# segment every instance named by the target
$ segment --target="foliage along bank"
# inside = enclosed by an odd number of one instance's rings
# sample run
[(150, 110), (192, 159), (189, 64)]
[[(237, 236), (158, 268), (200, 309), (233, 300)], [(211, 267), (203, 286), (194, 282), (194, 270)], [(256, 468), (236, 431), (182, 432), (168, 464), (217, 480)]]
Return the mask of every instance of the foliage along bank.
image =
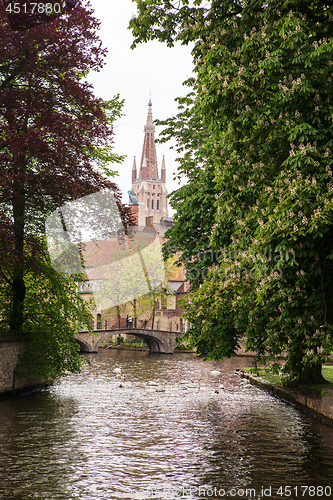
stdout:
[(179, 175), (188, 174), (188, 184), (171, 195), (171, 204), (177, 209), (176, 224), (168, 233), (170, 240), (166, 252), (181, 250), (188, 276), (194, 286), (186, 307), (186, 317), (193, 325), (186, 335), (192, 346), (209, 359), (217, 359), (234, 354), (240, 339), (244, 338), (248, 348), (257, 352), (259, 361), (270, 362), (278, 368), (281, 355), (285, 355), (284, 372), (288, 380), (322, 381), (321, 366), (332, 350), (333, 304), (333, 250), (333, 196), (332, 167), (333, 111), (332, 102), (333, 80), (333, 7), (327, 2), (280, 0), (269, 2), (258, 0), (195, 1), (137, 0), (138, 14), (130, 23), (135, 38), (134, 45), (153, 39), (172, 45), (177, 42), (191, 44), (195, 76), (186, 83), (190, 90), (188, 97), (180, 99), (179, 114), (166, 122), (166, 137), (176, 135), (180, 154)]
[(87, 306), (77, 295), (77, 283), (83, 276), (63, 276), (52, 268), (45, 243), (45, 221), (48, 215), (65, 203), (105, 188), (114, 190), (124, 224), (130, 222), (130, 217), (121, 203), (118, 188), (107, 178), (116, 174), (108, 168), (107, 163), (123, 161), (112, 150), (113, 122), (120, 115), (122, 103), (117, 96), (108, 102), (95, 97), (84, 77), (92, 70), (99, 71), (103, 66), (106, 53), (97, 34), (99, 23), (94, 17), (90, 6), (84, 2), (48, 2), (48, 11), (39, 9), (32, 13), (18, 1), (13, 12), (4, 0), (0, 0), (0, 163), (1, 167), (0, 186), (0, 293), (1, 297), (0, 326), (2, 332), (17, 335), (28, 343), (18, 368), (19, 374), (37, 377), (62, 375), (69, 371), (79, 371), (82, 361), (74, 337), (80, 324), (90, 328), (90, 313)]

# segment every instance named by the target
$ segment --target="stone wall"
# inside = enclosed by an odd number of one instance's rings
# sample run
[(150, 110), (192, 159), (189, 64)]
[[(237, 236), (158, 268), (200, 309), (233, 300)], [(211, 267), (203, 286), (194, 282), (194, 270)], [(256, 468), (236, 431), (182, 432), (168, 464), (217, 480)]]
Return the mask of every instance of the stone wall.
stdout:
[(330, 421), (333, 422), (333, 389), (326, 386), (321, 390), (322, 394), (311, 394), (304, 389), (294, 390), (277, 386), (260, 377), (241, 371), (240, 376), (249, 380), (250, 383), (259, 387), (269, 392), (275, 396), (296, 406), (310, 413)]
[(27, 379), (19, 378), (14, 375), (14, 371), (17, 363), (20, 350), (24, 348), (24, 342), (14, 338), (0, 338), (0, 398), (1, 398), (21, 393), (24, 391), (46, 386), (52, 384), (52, 379)]

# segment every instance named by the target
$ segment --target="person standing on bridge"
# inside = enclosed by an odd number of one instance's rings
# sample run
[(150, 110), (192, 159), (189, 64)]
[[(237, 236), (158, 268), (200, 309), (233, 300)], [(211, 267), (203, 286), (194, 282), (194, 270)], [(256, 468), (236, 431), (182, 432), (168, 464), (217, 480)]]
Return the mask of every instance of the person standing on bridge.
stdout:
[(128, 328), (129, 328), (131, 329), (133, 325), (133, 321), (132, 316), (129, 316), (128, 319)]
[(129, 326), (129, 317), (127, 313), (126, 320), (126, 328), (130, 327)]

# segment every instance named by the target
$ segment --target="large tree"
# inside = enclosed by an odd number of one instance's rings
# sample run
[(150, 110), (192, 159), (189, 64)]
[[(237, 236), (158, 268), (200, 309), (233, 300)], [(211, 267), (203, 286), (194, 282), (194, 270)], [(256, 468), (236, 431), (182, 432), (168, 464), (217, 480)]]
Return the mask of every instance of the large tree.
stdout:
[[(187, 335), (199, 352), (210, 358), (220, 359), (234, 353), (241, 338), (258, 353), (258, 359), (276, 361), (285, 356), (284, 372), (289, 380), (322, 381), (321, 366), (332, 350), (333, 306), (332, 284), (333, 280), (332, 246), (333, 230), (332, 166), (333, 116), (332, 97), (333, 83), (333, 8), (325, 1), (242, 1), (232, 0), (205, 2), (198, 0), (189, 5), (187, 0), (176, 2), (138, 0), (138, 17), (130, 22), (137, 42), (155, 38), (172, 45), (176, 39), (184, 43), (193, 42), (193, 56), (196, 76), (192, 82), (195, 106), (209, 137), (201, 147), (202, 156), (206, 155), (206, 163), (215, 166), (216, 211), (210, 231), (210, 247), (221, 253), (218, 265), (211, 266), (208, 277), (199, 289), (191, 295), (186, 314), (193, 326)], [(186, 205), (182, 202), (178, 208), (183, 219)]]
[[(90, 6), (78, 1), (48, 2), (44, 10), (41, 6), (21, 1), (14, 4), (0, 0), (0, 222), (1, 262), (0, 266), (2, 302), (1, 320), (2, 330), (17, 334), (36, 344), (34, 335), (37, 331), (50, 339), (49, 346), (57, 344), (59, 353), (63, 352), (63, 363), (58, 362), (60, 374), (65, 371), (69, 354), (75, 358), (72, 367), (80, 364), (74, 353), (73, 335), (78, 322), (87, 322), (87, 310), (77, 302), (73, 281), (60, 276), (52, 270), (45, 243), (45, 221), (47, 216), (66, 202), (105, 188), (114, 189), (125, 225), (129, 220), (129, 215), (121, 205), (117, 187), (107, 178), (115, 174), (106, 167), (109, 161), (122, 161), (112, 150), (113, 122), (120, 113), (121, 103), (117, 97), (107, 102), (95, 97), (84, 77), (92, 70), (99, 71), (104, 63), (105, 51), (97, 34), (99, 23), (94, 17)], [(68, 326), (69, 352), (60, 346), (65, 341)], [(53, 358), (45, 350), (42, 359)], [(61, 287), (69, 293), (58, 293)]]

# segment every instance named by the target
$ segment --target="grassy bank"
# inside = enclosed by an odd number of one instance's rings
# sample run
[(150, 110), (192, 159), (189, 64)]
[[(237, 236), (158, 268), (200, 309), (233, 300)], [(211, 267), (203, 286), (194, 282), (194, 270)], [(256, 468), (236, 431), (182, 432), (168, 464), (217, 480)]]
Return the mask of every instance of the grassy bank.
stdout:
[(111, 348), (123, 346), (122, 347), (138, 348), (142, 349), (143, 348), (147, 348), (148, 350), (148, 345), (142, 340), (138, 338), (135, 338), (129, 341), (124, 340), (124, 338), (120, 336), (119, 335), (115, 341), (111, 340), (108, 341), (100, 344), (101, 349), (102, 348)]
[[(323, 377), (327, 380), (327, 384), (313, 385), (303, 385), (301, 384), (296, 388), (300, 391), (320, 396), (326, 394), (326, 388), (332, 388), (333, 380), (333, 365), (323, 365), (322, 371)], [(252, 368), (245, 369), (254, 376), (258, 376), (264, 380), (279, 387), (283, 387), (283, 381), (280, 375), (272, 373), (270, 369), (266, 367), (259, 367), (255, 370)]]

